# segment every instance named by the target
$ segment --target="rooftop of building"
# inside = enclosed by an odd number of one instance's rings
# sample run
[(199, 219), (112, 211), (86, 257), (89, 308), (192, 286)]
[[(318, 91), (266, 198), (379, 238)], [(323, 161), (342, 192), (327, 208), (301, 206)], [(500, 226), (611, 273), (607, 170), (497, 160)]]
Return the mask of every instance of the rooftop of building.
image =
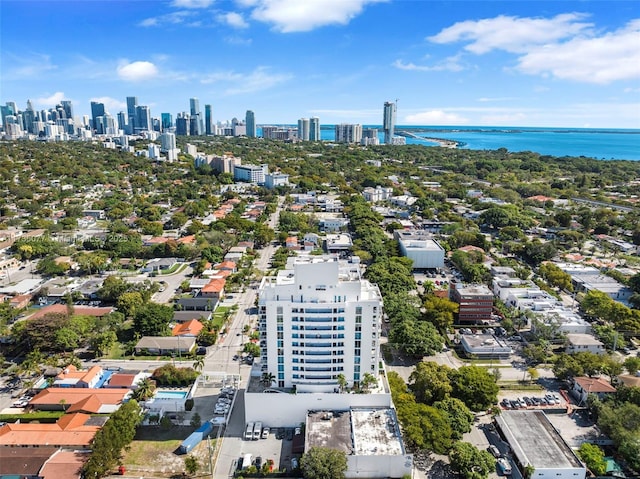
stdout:
[(596, 338), (590, 334), (575, 333), (567, 334), (567, 341), (573, 345), (591, 346), (589, 345), (603, 345), (603, 343)]
[(616, 388), (611, 385), (607, 380), (601, 378), (581, 377), (574, 378), (574, 382), (579, 385), (582, 389), (591, 393), (616, 393)]
[(306, 435), (307, 447), (328, 447), (342, 451), (349, 455), (400, 455), (404, 452), (397, 419), (393, 410), (389, 409), (358, 408), (347, 411), (313, 411), (308, 413), (306, 425)]
[(512, 449), (513, 453), (523, 465), (529, 464), (538, 469), (548, 468), (553, 469), (584, 468), (569, 446), (565, 443), (561, 436), (549, 421), (543, 411), (504, 411), (496, 417), (496, 421)]

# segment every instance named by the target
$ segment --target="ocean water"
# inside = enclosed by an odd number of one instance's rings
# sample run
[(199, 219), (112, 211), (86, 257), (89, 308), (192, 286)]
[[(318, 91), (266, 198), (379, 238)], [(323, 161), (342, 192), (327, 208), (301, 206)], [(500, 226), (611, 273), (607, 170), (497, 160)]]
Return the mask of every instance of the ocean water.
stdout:
[[(403, 131), (417, 136), (407, 138), (407, 144), (420, 144), (426, 146), (438, 146), (426, 138), (435, 138), (459, 141), (458, 147), (477, 150), (505, 148), (511, 152), (530, 151), (546, 155), (561, 157), (565, 156), (586, 157), (604, 160), (621, 159), (640, 161), (640, 130), (624, 129), (600, 129), (505, 127), (464, 127), (396, 126), (396, 132)], [(322, 125), (321, 136), (323, 140), (331, 141), (335, 140), (333, 125)], [(378, 125), (363, 125), (363, 128), (378, 128), (380, 139), (382, 143), (382, 128)]]

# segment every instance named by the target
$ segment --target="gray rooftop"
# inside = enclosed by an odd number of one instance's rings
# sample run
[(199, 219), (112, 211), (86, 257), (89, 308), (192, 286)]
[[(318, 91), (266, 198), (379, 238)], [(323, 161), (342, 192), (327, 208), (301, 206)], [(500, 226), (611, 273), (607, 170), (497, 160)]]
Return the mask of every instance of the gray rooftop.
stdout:
[(495, 418), (497, 423), (511, 447), (514, 454), (523, 465), (530, 464), (537, 469), (551, 468), (556, 469), (579, 468), (583, 469), (584, 467), (571, 449), (564, 441), (558, 432), (549, 421), (543, 411), (504, 411)]
[(405, 454), (396, 415), (392, 409), (380, 408), (355, 408), (348, 411), (324, 411), (310, 412), (307, 417), (306, 432), (306, 439), (307, 447), (328, 447), (343, 451), (348, 455), (380, 455), (393, 456)]

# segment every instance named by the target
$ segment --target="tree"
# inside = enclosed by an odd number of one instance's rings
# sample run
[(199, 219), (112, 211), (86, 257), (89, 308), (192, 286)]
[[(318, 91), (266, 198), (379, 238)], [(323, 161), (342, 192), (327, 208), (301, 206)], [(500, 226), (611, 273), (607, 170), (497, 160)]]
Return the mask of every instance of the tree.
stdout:
[(436, 362), (429, 361), (418, 363), (409, 378), (409, 387), (415, 395), (417, 401), (430, 405), (438, 401), (444, 400), (452, 391), (448, 376), (450, 368), (445, 365), (440, 365)]
[(134, 392), (133, 395), (134, 398), (139, 401), (146, 401), (152, 397), (153, 397), (155, 390), (155, 384), (151, 379), (147, 377), (140, 381), (137, 388)]
[(198, 428), (201, 426), (202, 422), (201, 417), (199, 414), (200, 413), (195, 412), (192, 416), (190, 420), (190, 423), (191, 427)]
[(139, 308), (137, 308), (133, 319), (134, 327), (135, 331), (142, 336), (162, 336), (167, 334), (168, 330), (168, 325), (173, 317), (173, 310), (171, 307), (155, 303), (149, 303)]
[(529, 381), (531, 382), (535, 382), (539, 378), (539, 374), (538, 370), (534, 367), (531, 367), (527, 369), (527, 374), (529, 377)]
[(499, 389), (496, 383), (495, 377), (491, 375), (487, 369), (479, 366), (464, 366), (456, 370), (450, 369), (449, 376), (451, 382), (452, 390), (451, 395), (463, 401), (471, 410), (476, 411), (484, 410), (497, 403), (497, 396)]
[(262, 385), (268, 388), (269, 387), (274, 383), (276, 379), (274, 374), (269, 372), (264, 372), (262, 375), (261, 381)]
[(123, 292), (117, 299), (116, 303), (118, 310), (124, 314), (126, 318), (130, 318), (134, 317), (136, 310), (144, 305), (145, 302), (142, 295), (139, 291)]
[(571, 292), (573, 288), (570, 275), (553, 263), (548, 262), (541, 265), (538, 270), (540, 275), (547, 281), (550, 286), (559, 288), (559, 289)]
[(312, 447), (300, 458), (300, 468), (305, 479), (344, 479), (347, 468), (347, 460), (345, 452), (329, 448), (319, 447)]
[(196, 472), (200, 469), (200, 465), (197, 459), (197, 458), (192, 455), (188, 455), (184, 460), (185, 469), (187, 473), (187, 474), (192, 475), (196, 474)]
[(120, 462), (123, 449), (130, 444), (135, 435), (136, 429), (141, 420), (141, 410), (136, 400), (130, 400), (122, 405), (118, 410), (113, 413), (103, 427), (96, 435), (91, 446), (92, 454), (83, 467), (84, 477), (102, 478)]
[(458, 304), (448, 299), (430, 295), (425, 298), (424, 303), (425, 313), (424, 318), (434, 324), (439, 331), (444, 332), (448, 330), (453, 325), (454, 319), (454, 314), (458, 313), (459, 306)]
[(587, 443), (583, 443), (578, 450), (578, 454), (585, 463), (588, 469), (597, 476), (603, 476), (606, 472), (606, 462), (604, 458), (605, 457), (604, 453), (600, 447), (594, 444)]
[(471, 444), (466, 442), (457, 442), (453, 447), (449, 455), (451, 466), (452, 469), (460, 474), (466, 479), (486, 479), (490, 471), (494, 470), (495, 460), (488, 451), (480, 450)]
[(340, 392), (342, 392), (347, 388), (348, 384), (347, 380), (344, 374), (340, 373), (336, 377), (337, 382), (340, 389)]
[(397, 348), (414, 357), (421, 357), (433, 354), (442, 350), (444, 340), (432, 323), (422, 321), (406, 320), (398, 324), (395, 324), (389, 336), (390, 342)]
[(377, 380), (375, 376), (373, 374), (366, 372), (363, 376), (360, 382), (360, 386), (362, 390), (367, 391), (373, 386), (377, 384)]
[(195, 371), (202, 372), (203, 369), (205, 365), (205, 361), (203, 357), (198, 357), (194, 360), (193, 367), (193, 368)]
[(471, 431), (475, 416), (463, 402), (456, 398), (449, 397), (441, 401), (436, 402), (432, 405), (446, 414), (452, 431), (452, 438), (456, 440), (460, 440), (464, 434)]
[(623, 365), (627, 370), (630, 375), (635, 375), (640, 369), (640, 357), (627, 357), (624, 362)]

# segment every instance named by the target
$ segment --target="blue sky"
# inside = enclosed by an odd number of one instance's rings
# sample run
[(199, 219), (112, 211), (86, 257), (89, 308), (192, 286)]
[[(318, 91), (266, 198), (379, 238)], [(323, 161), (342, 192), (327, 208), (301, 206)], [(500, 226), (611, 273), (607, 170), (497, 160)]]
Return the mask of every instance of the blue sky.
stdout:
[(198, 97), (201, 105), (213, 104), (215, 121), (243, 118), (247, 109), (255, 111), (257, 123), (294, 123), (301, 117), (319, 116), (322, 124), (343, 122), (381, 124), (383, 102), (398, 99), (398, 124), (435, 125), (475, 125), (640, 128), (640, 1), (497, 1), (361, 0), (201, 0), (145, 1), (89, 0), (62, 1), (0, 0), (0, 102), (15, 101), (22, 110), (30, 98), (36, 108), (48, 108), (65, 98), (73, 101), (76, 115), (88, 114), (90, 100), (102, 100), (113, 115), (125, 108), (125, 96), (138, 96), (140, 104), (149, 104), (153, 116), (189, 110), (189, 97)]

